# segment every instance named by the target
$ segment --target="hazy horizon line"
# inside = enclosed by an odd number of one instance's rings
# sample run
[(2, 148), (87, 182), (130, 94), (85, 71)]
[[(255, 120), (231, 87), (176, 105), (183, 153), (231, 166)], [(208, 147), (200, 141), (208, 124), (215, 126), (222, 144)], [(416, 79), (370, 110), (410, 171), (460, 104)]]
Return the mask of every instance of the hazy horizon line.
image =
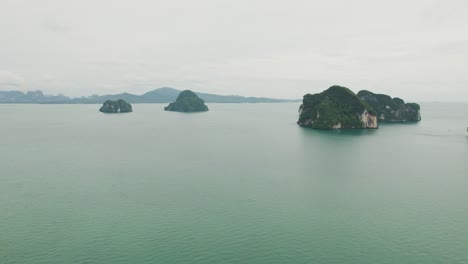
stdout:
[[(30, 92), (41, 91), (44, 95), (49, 96), (57, 96), (61, 95), (67, 97), (71, 99), (77, 99), (85, 97), (97, 96), (101, 96), (121, 94), (130, 94), (140, 96), (144, 95), (146, 93), (160, 89), (168, 88), (180, 91), (189, 90), (199, 93), (215, 95), (226, 96), (237, 96), (249, 98), (264, 98), (268, 99), (289, 100), (293, 101), (296, 100), (302, 100), (303, 95), (297, 98), (283, 98), (279, 97), (259, 96), (253, 96), (237, 94), (229, 94), (210, 92), (206, 92), (198, 90), (192, 89), (181, 89), (168, 86), (162, 86), (157, 88), (151, 89), (145, 92), (139, 93), (133, 93), (126, 91), (111, 93), (100, 94), (94, 93), (90, 95), (70, 96), (60, 92), (58, 93), (48, 93), (47, 90), (37, 89), (28, 90), (18, 89), (0, 89), (0, 92), (12, 92), (17, 91), (25, 93)], [(428, 103), (468, 103), (468, 100), (464, 101), (452, 100), (407, 100), (398, 96), (394, 96), (390, 94), (386, 94), (394, 98), (402, 98), (405, 102)], [(320, 93), (321, 91), (317, 92), (310, 92), (305, 94), (310, 94)], [(354, 90), (348, 87), (344, 86), (345, 87), (356, 93)], [(377, 93), (375, 94), (385, 94), (383, 93)], [(327, 89), (321, 90), (323, 91)]]

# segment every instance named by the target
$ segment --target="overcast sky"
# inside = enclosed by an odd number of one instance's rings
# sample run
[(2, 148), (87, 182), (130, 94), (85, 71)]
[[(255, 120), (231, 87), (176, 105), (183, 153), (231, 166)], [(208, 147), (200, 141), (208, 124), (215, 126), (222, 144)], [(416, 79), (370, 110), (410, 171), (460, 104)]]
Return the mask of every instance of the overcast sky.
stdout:
[(125, 0), (0, 0), (0, 90), (41, 90), (53, 94), (60, 93), (71, 96), (127, 92), (139, 94), (163, 86), (214, 93), (287, 98), (300, 98), (303, 94), (319, 92), (334, 84), (344, 85), (355, 91), (366, 89), (415, 101), (468, 101), (468, 0), (399, 0), (385, 1), (371, 0), (359, 1), (237, 0), (233, 1), (211, 0)]

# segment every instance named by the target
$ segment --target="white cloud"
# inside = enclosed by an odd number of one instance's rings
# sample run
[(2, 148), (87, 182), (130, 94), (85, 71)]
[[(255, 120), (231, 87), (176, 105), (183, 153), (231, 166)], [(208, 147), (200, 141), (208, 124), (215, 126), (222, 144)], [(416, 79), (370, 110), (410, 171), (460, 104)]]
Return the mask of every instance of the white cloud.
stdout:
[(56, 20), (48, 19), (43, 22), (43, 26), (45, 29), (55, 33), (66, 33), (70, 31), (72, 29), (64, 23)]
[(10, 88), (17, 87), (21, 86), (24, 82), (24, 79), (21, 77), (9, 71), (0, 70), (0, 88)]
[[(468, 81), (465, 72), (468, 67), (468, 30), (468, 17), (462, 12), (468, 8), (468, 2), (461, 0), (403, 0), (385, 1), (363, 0), (349, 1), (293, 0), (287, 1), (253, 0), (224, 1), (214, 0), (176, 0), (172, 1), (154, 0), (105, 0), (99, 1), (24, 0), (20, 1), (3, 1), (0, 5), (0, 68), (20, 73), (25, 77), (7, 83), (23, 83), (24, 89), (42, 89), (46, 92), (58, 92), (74, 96), (128, 91), (141, 93), (161, 86), (168, 86), (228, 94), (296, 98), (302, 96), (304, 91), (315, 91), (327, 88), (327, 84), (353, 85), (354, 91), (363, 88), (386, 91), (394, 96), (418, 99), (456, 100), (461, 97), (468, 98)], [(54, 78), (43, 77), (52, 72)]]

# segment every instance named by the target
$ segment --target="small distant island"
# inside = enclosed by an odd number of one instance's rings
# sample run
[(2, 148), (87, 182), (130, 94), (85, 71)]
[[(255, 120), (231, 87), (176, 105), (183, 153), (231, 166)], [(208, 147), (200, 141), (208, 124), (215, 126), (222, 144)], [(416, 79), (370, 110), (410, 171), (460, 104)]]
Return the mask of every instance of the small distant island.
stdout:
[(101, 108), (99, 110), (100, 112), (107, 113), (127, 113), (132, 112), (132, 108), (131, 104), (130, 104), (125, 101), (121, 99), (115, 101), (109, 100), (105, 101)]
[(335, 85), (320, 93), (316, 94), (306, 94), (303, 98), (303, 103), (300, 107), (298, 125), (318, 129), (361, 129), (370, 128), (375, 129), (379, 127), (378, 122), (416, 122), (421, 120), (420, 107), (417, 103), (405, 103), (401, 98), (391, 98), (389, 95), (377, 94), (367, 91), (360, 91), (357, 95), (349, 89), (341, 86)]
[(177, 98), (175, 102), (170, 103), (167, 107), (164, 108), (165, 111), (186, 112), (205, 112), (209, 110), (202, 99), (201, 99), (193, 92), (189, 90), (185, 90), (180, 93)]

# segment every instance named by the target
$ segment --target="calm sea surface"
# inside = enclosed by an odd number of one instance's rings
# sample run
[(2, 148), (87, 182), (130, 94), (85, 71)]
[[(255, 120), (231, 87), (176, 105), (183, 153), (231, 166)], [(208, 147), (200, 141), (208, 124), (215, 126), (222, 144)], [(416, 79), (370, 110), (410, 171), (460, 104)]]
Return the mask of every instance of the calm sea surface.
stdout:
[(161, 104), (134, 104), (134, 113), (117, 115), (98, 113), (99, 105), (0, 105), (0, 263), (245, 263), (354, 263), (359, 264), (392, 263), (468, 263), (468, 104), (422, 104), (422, 123), (382, 125), (379, 130), (346, 131), (316, 131), (296, 126), (298, 104), (210, 104), (210, 112), (198, 114), (165, 113)]

